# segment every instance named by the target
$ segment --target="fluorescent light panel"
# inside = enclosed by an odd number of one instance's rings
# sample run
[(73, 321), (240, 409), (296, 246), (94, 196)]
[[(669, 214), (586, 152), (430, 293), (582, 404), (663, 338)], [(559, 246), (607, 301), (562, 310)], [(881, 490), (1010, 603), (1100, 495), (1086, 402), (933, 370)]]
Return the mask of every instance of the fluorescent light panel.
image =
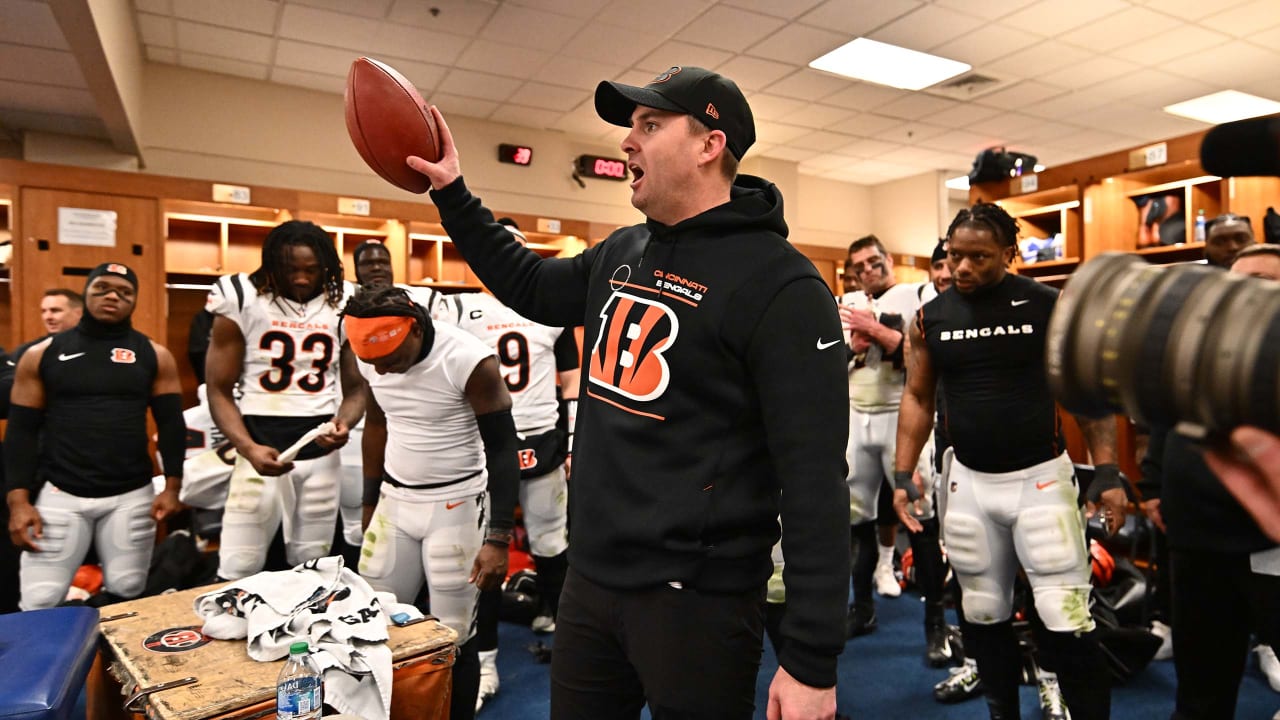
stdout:
[(1215, 125), (1228, 122), (1277, 113), (1280, 112), (1280, 102), (1233, 90), (1226, 90), (1166, 106), (1162, 109), (1168, 113)]
[(956, 61), (865, 38), (858, 38), (808, 63), (812, 68), (856, 79), (906, 90), (920, 90), (972, 69), (970, 65)]

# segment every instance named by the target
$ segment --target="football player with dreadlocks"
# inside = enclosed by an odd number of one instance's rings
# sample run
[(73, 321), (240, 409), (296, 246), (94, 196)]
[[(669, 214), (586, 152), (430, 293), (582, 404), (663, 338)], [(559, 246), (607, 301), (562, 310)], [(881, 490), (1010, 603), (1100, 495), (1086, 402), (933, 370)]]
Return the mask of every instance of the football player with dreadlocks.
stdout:
[(433, 614), (457, 632), (461, 653), (454, 667), (450, 717), (465, 720), (475, 715), (480, 671), (475, 638), (478, 591), (498, 589), (505, 577), (514, 510), (520, 482), (517, 440), (511, 400), (493, 348), (463, 330), (446, 324), (433, 324), (425, 308), (413, 301), (404, 289), (384, 285), (358, 293), (346, 306), (343, 323), (363, 381), (361, 392), (368, 410), (363, 438), (365, 536), (359, 572), (375, 590), (393, 592), (401, 602), (412, 602), (426, 580)]
[[(1094, 720), (1109, 718), (1110, 696), (1106, 664), (1089, 610), (1090, 564), (1073, 465), (1066, 453), (1055, 405), (1044, 369), (1045, 335), (1058, 293), (1047, 285), (1006, 272), (1015, 252), (1019, 223), (998, 205), (980, 203), (959, 212), (946, 234), (954, 287), (921, 307), (910, 326), (907, 344), (907, 387), (902, 398), (896, 441), (895, 502), (905, 523), (907, 503), (922, 500), (912, 473), (933, 426), (939, 379), (945, 403), (944, 421), (955, 458), (944, 462), (945, 513), (941, 525), (950, 560), (963, 593), (965, 651), (977, 660), (992, 720), (1019, 717), (1019, 655), (1011, 619), (1014, 577), (1020, 563), (1033, 589), (1035, 609), (1048, 631), (1036, 637), (1045, 668), (1056, 672), (1072, 718)], [(1116, 462), (1114, 420), (1107, 417), (1096, 420), (1078, 418), (1097, 468), (1087, 496), (1113, 534), (1124, 521), (1126, 495)]]
[[(342, 265), (330, 236), (311, 222), (288, 221), (272, 229), (263, 243), (261, 266), (252, 273), (221, 276), (210, 292), (206, 308), (215, 315), (206, 365), (209, 406), (215, 423), (238, 452), (223, 518), (218, 575), (227, 579), (238, 579), (262, 570), (271, 539), (283, 520), (286, 558), (292, 565), (323, 556), (329, 551), (335, 527), (341, 469), (336, 449), (346, 442), (349, 428), (363, 416), (363, 394), (354, 391), (360, 383), (355, 361), (340, 331), (339, 311), (353, 287), (342, 280)], [(335, 428), (304, 447), (293, 462), (281, 462), (279, 453), (323, 422), (332, 421)], [(241, 394), (238, 407), (233, 392), (239, 383)], [(345, 391), (339, 406), (339, 375)]]

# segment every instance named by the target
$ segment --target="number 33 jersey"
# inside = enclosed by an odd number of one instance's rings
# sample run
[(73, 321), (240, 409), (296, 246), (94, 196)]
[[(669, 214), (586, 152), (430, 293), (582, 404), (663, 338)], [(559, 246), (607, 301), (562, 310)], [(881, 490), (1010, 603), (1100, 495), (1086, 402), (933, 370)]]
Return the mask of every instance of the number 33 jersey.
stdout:
[(324, 293), (304, 303), (259, 293), (246, 273), (222, 276), (212, 288), (205, 309), (236, 323), (245, 339), (245, 355), (240, 383), (242, 394), (238, 404), (242, 415), (301, 417), (331, 415), (336, 412), (340, 395), (339, 358), (343, 337), (339, 313), (354, 290), (354, 284), (345, 281), (342, 302), (336, 307), (329, 304)]

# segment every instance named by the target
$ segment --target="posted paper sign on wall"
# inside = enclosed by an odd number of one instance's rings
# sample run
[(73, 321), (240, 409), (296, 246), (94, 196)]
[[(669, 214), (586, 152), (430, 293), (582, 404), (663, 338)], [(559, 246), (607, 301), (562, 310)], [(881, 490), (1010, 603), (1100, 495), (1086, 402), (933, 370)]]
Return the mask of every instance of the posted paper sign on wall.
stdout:
[(117, 215), (115, 211), (60, 207), (58, 211), (58, 240), (60, 244), (112, 247), (116, 246)]

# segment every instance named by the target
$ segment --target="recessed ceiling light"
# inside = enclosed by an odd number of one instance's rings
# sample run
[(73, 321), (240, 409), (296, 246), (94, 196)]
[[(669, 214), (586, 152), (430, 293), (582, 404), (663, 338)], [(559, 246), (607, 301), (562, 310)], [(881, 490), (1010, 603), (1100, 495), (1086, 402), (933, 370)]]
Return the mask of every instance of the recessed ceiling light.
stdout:
[(919, 90), (960, 74), (971, 69), (970, 65), (956, 61), (864, 38), (858, 38), (808, 63), (812, 68), (856, 79), (906, 90)]
[(969, 177), (966, 175), (959, 176), (947, 179), (944, 184), (948, 189), (959, 190), (969, 190)]
[(1034, 172), (1037, 173), (1043, 172), (1046, 168), (1046, 166), (1042, 164), (1036, 164), (1034, 167)]
[(1233, 90), (1226, 90), (1166, 106), (1162, 109), (1168, 113), (1215, 125), (1280, 112), (1280, 102)]

